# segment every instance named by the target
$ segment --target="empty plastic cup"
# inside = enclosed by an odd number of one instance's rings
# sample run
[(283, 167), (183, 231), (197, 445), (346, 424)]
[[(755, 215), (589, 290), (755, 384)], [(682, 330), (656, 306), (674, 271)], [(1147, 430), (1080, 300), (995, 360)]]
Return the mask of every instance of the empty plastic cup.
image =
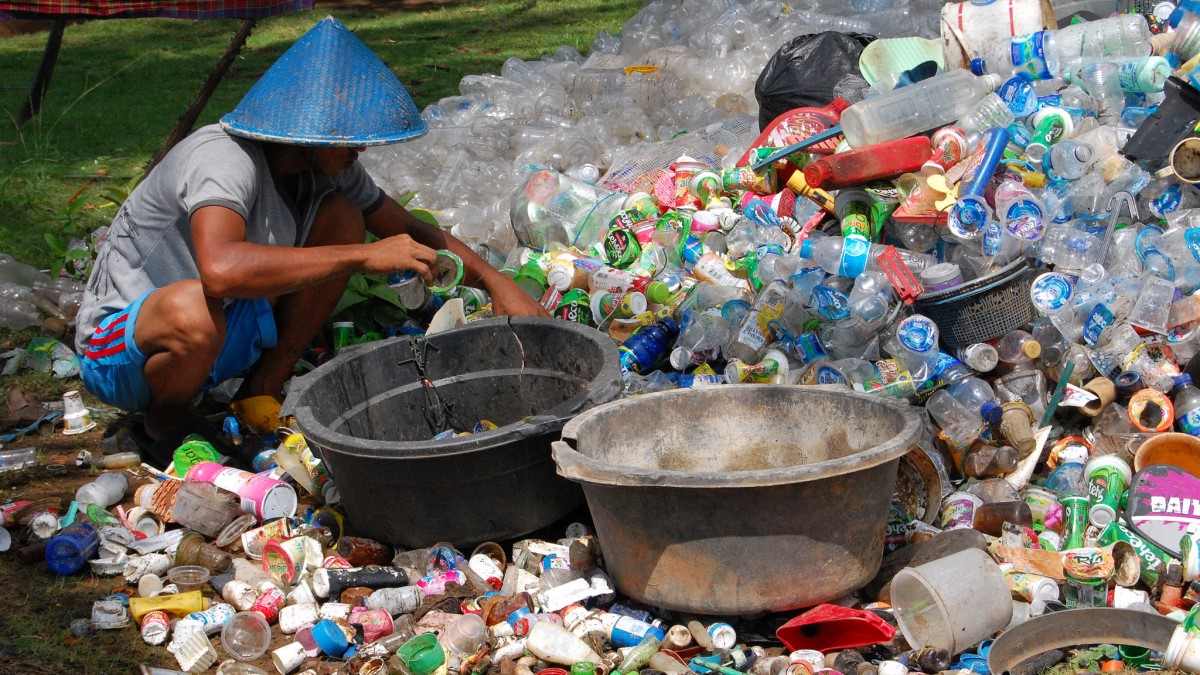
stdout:
[(266, 652), (269, 647), (271, 639), (271, 627), (259, 612), (237, 612), (224, 626), (221, 633), (221, 641), (225, 651), (235, 658), (244, 661), (256, 659)]
[(1006, 626), (1012, 618), (1012, 605), (1010, 592), (1002, 572), (988, 554), (977, 549), (970, 549), (915, 567), (901, 569), (892, 581), (891, 602), (901, 631), (910, 644), (946, 649), (955, 655), (963, 652)]

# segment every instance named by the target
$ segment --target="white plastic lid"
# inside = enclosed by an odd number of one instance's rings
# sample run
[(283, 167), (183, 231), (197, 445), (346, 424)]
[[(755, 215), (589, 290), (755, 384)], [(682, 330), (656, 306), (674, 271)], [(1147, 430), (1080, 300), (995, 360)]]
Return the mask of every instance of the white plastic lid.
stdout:
[(962, 282), (962, 273), (960, 268), (957, 264), (946, 262), (942, 262), (927, 267), (920, 272), (920, 281), (925, 288), (942, 286), (954, 280)]

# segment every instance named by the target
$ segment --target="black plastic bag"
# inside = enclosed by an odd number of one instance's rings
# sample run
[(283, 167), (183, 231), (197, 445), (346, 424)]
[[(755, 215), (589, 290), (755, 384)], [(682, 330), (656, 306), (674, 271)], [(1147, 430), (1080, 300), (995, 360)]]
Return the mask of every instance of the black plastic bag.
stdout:
[(784, 44), (769, 60), (756, 81), (755, 95), (760, 107), (759, 117), (760, 131), (781, 114), (798, 107), (823, 107), (835, 99), (834, 88), (847, 75), (859, 75), (858, 64), (862, 49), (876, 38), (868, 35), (828, 31), (823, 33), (801, 35)]

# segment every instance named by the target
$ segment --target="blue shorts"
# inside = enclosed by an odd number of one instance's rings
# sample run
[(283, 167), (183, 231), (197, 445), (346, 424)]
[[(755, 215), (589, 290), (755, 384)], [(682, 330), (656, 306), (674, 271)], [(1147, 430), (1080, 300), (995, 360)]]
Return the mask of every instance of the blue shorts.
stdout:
[[(98, 325), (82, 358), (82, 376), (86, 389), (105, 403), (129, 411), (143, 411), (149, 407), (150, 395), (144, 372), (147, 358), (135, 344), (133, 327), (144, 302), (152, 291), (148, 291), (123, 310), (111, 314)], [(277, 335), (272, 306), (267, 299), (235, 300), (225, 307), (226, 333), (222, 349), (202, 389), (206, 391), (229, 379), (241, 374), (257, 361), (262, 351), (277, 346)]]

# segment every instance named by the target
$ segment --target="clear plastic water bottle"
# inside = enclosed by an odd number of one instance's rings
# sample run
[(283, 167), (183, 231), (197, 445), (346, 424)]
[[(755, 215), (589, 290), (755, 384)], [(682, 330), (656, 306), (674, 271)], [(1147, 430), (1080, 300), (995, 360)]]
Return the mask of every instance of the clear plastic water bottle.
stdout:
[(1138, 14), (1125, 14), (1072, 25), (1057, 30), (1041, 31), (1013, 38), (1011, 51), (1012, 67), (1028, 73), (1038, 80), (1061, 76), (1080, 60), (1089, 57), (1146, 56), (1151, 53), (1151, 34), (1145, 18)]
[(990, 128), (1007, 127), (1015, 121), (1015, 117), (1008, 105), (1000, 96), (993, 92), (986, 95), (965, 115), (958, 121), (957, 126), (963, 129), (972, 145), (977, 143), (982, 134)]
[(853, 105), (841, 114), (841, 124), (847, 140), (854, 148), (902, 138), (947, 124), (962, 117), (989, 93), (995, 91), (1003, 81), (1000, 75), (976, 76), (966, 70), (954, 69), (912, 85), (870, 98)]
[[(848, 237), (829, 236), (816, 239), (811, 238), (804, 241), (799, 254), (801, 258), (813, 260), (827, 272), (845, 277), (856, 278), (865, 271), (874, 271), (881, 270), (877, 259), (888, 247), (871, 243), (864, 238), (852, 236)], [(933, 256), (902, 249), (896, 249), (900, 257), (914, 274), (937, 262)]]
[(1012, 366), (1017, 366), (1030, 364), (1032, 360), (1039, 357), (1041, 353), (1041, 345), (1027, 332), (1019, 329), (1010, 332), (1001, 338), (996, 345), (999, 360)]
[(999, 361), (996, 348), (986, 343), (976, 343), (957, 349), (957, 359), (977, 373), (986, 373), (991, 371), (995, 368)]

